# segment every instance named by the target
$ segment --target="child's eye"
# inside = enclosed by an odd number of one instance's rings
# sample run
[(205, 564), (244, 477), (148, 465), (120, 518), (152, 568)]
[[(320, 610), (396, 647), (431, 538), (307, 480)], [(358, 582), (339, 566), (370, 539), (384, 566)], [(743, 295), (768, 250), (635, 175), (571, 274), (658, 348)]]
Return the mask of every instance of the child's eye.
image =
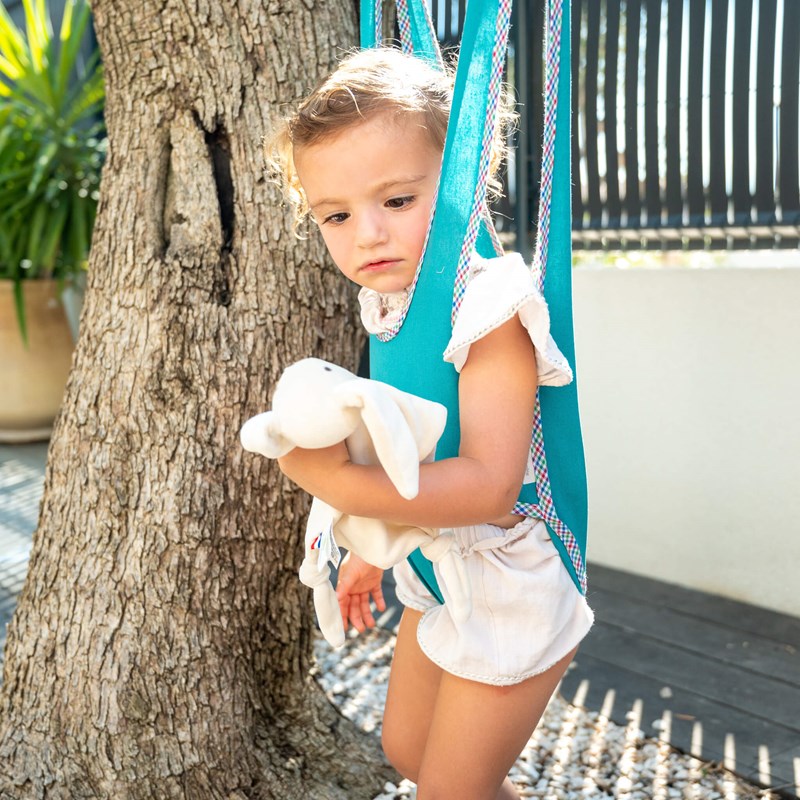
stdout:
[(403, 208), (413, 202), (417, 198), (413, 195), (392, 198), (386, 201), (386, 205), (390, 208), (395, 209)]
[(339, 225), (345, 222), (349, 218), (349, 214), (345, 212), (339, 212), (328, 216), (323, 219), (323, 224), (327, 223), (331, 223), (335, 225)]

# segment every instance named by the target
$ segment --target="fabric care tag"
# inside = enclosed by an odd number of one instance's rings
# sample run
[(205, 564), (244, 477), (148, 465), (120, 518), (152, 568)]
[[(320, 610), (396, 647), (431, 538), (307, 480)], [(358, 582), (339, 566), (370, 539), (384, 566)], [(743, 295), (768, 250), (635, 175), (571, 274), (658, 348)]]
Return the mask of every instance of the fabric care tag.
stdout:
[(523, 485), (535, 483), (536, 482), (534, 465), (533, 462), (533, 456), (532, 452), (530, 452), (527, 459), (525, 472), (524, 474)]
[(333, 533), (333, 523), (331, 523), (322, 533), (318, 534), (313, 543), (311, 549), (318, 549), (318, 567), (321, 572), (324, 568), (326, 563), (330, 561), (336, 569), (338, 568), (341, 558), (341, 553), (335, 541)]

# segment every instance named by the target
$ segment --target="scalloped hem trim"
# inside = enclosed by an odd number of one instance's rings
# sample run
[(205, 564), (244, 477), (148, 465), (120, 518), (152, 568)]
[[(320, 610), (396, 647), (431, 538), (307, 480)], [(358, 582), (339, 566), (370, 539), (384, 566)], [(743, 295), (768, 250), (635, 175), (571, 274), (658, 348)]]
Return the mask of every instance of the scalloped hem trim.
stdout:
[(500, 686), (515, 685), (545, 672), (561, 660), (585, 638), (594, 623), (594, 612), (585, 604), (585, 608), (588, 612), (588, 624), (578, 637), (570, 640), (568, 645), (555, 652), (559, 653), (557, 657), (548, 656), (550, 660), (543, 666), (539, 664), (524, 672), (511, 675), (480, 675), (456, 668), (444, 662), (441, 658), (434, 655), (422, 637), (422, 625), (427, 616), (437, 610), (437, 608), (428, 608), (419, 622), (417, 630), (417, 640), (423, 653), (435, 664), (448, 673), (464, 679), (489, 685)]

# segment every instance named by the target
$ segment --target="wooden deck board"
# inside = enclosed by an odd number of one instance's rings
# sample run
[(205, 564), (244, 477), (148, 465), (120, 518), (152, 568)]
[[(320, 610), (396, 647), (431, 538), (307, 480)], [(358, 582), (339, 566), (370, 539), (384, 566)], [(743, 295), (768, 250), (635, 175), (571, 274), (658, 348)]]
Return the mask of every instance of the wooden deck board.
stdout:
[(616, 694), (610, 717), (618, 724), (627, 724), (627, 714), (638, 699), (643, 709), (641, 727), (645, 735), (659, 735), (652, 724), (668, 710), (672, 714), (671, 744), (691, 753), (693, 731), (702, 731), (701, 758), (724, 761), (727, 746), (734, 749), (735, 771), (753, 782), (761, 783), (760, 757), (766, 756), (770, 767), (767, 783), (783, 787), (786, 796), (796, 796), (800, 746), (800, 619), (730, 600), (611, 569), (590, 565), (590, 602), (596, 613), (596, 624), (581, 646), (574, 667), (562, 682), (562, 694), (571, 701), (585, 680), (583, 705), (599, 712), (610, 690)]
[(637, 575), (596, 565), (589, 565), (589, 593), (599, 590), (618, 593), (630, 599), (655, 605), (662, 605), (690, 616), (716, 623), (725, 627), (734, 627), (738, 630), (779, 641), (800, 651), (800, 618), (722, 597), (675, 585), (653, 580)]
[[(766, 747), (773, 763), (773, 775), (776, 783), (787, 783), (793, 780), (793, 757), (800, 757), (800, 734), (762, 718), (758, 718), (734, 708), (728, 707), (695, 692), (670, 685), (657, 676), (642, 675), (619, 664), (606, 662), (587, 654), (583, 646), (576, 657), (575, 666), (565, 677), (561, 685), (561, 693), (569, 702), (574, 702), (583, 681), (588, 681), (584, 695), (577, 698), (584, 707), (597, 711), (602, 710), (608, 691), (613, 691), (614, 699), (609, 716), (618, 725), (627, 725), (628, 716), (637, 701), (642, 705), (640, 727), (646, 736), (657, 737), (661, 732), (653, 723), (662, 720), (665, 710), (672, 713), (670, 744), (685, 752), (694, 753), (705, 760), (722, 762), (725, 757), (725, 739), (730, 736), (735, 745), (736, 755), (735, 771), (750, 778), (758, 773), (759, 747)], [(701, 733), (699, 749), (693, 750), (693, 738), (696, 726)], [(671, 697), (661, 697), (661, 691), (668, 686)], [(597, 636), (597, 629), (588, 636)]]
[(624, 630), (604, 623), (599, 634), (586, 640), (583, 651), (609, 663), (623, 662), (631, 670), (643, 675), (656, 675), (667, 685), (693, 691), (718, 703), (736, 708), (757, 717), (769, 719), (800, 734), (800, 690), (788, 691), (784, 682), (775, 680), (767, 674), (744, 670), (697, 653), (678, 649), (668, 643), (653, 639), (641, 631)]
[(618, 593), (599, 590), (590, 595), (590, 602), (596, 614), (604, 623), (640, 633), (669, 645), (713, 659), (733, 667), (756, 674), (766, 674), (800, 688), (800, 652), (790, 644), (737, 628), (733, 619), (725, 625), (676, 610), (665, 605), (655, 605), (644, 602), (631, 603), (629, 599)]

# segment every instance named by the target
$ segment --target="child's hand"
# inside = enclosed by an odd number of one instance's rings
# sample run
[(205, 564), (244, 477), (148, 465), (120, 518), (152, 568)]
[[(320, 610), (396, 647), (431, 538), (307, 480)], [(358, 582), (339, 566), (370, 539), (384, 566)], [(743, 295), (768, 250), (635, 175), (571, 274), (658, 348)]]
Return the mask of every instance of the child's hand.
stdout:
[(373, 598), (377, 610), (382, 612), (386, 608), (381, 585), (383, 570), (369, 564), (350, 551), (343, 561), (339, 570), (336, 591), (345, 631), (347, 631), (350, 623), (362, 634), (366, 628), (372, 628), (376, 625), (370, 606), (370, 594)]

